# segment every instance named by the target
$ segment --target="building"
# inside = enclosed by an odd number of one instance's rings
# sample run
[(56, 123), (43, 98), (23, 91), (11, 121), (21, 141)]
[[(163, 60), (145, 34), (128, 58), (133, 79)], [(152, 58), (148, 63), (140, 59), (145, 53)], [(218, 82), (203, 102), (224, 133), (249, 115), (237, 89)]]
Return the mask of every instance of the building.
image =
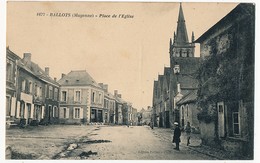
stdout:
[(104, 114), (105, 112), (104, 117), (104, 123), (107, 124), (115, 124), (115, 119), (116, 105), (116, 101), (114, 95), (109, 92), (108, 91), (108, 86), (107, 84), (99, 83), (99, 84), (104, 90)]
[(117, 124), (122, 125), (123, 123), (123, 104), (126, 103), (121, 97), (123, 96), (120, 94), (118, 94), (118, 90), (114, 90), (114, 94), (116, 102), (116, 109), (115, 113), (116, 111), (115, 118), (115, 124)]
[(138, 125), (138, 118), (137, 109), (136, 108), (132, 108), (132, 113), (133, 117), (132, 115), (133, 121), (133, 125), (136, 126)]
[(170, 39), (169, 51), (170, 55), (170, 67), (164, 67), (164, 75), (158, 75), (158, 81), (154, 81), (153, 100), (153, 117), (155, 126), (163, 127), (167, 128), (172, 127), (175, 121), (179, 122), (181, 127), (185, 125), (183, 120), (179, 120), (180, 113), (179, 109), (176, 104), (180, 100), (185, 96), (198, 88), (198, 81), (196, 78), (196, 72), (198, 69), (201, 61), (200, 57), (195, 57), (194, 53), (195, 51), (194, 34), (192, 31), (191, 42), (189, 42), (183, 11), (182, 4), (180, 4), (178, 20), (177, 25), (177, 33), (174, 32), (174, 37)]
[(132, 125), (133, 123), (133, 115), (132, 111), (133, 107), (132, 109), (132, 104), (130, 102), (127, 102), (123, 103), (123, 124), (128, 125)]
[(15, 119), (16, 111), (17, 93), (17, 71), (17, 63), (20, 59), (20, 57), (18, 56), (9, 49), (9, 47), (7, 47), (6, 52), (6, 120), (7, 124), (11, 125), (9, 124)]
[(189, 121), (192, 128), (192, 133), (200, 133), (199, 122), (197, 116), (200, 110), (198, 109), (197, 102), (197, 90), (194, 90), (192, 91), (186, 95), (182, 97), (183, 98), (176, 103), (176, 107), (179, 111), (179, 115), (177, 120), (176, 118), (176, 121), (181, 122), (183, 128), (187, 123)]
[(62, 78), (57, 82), (61, 85), (60, 90), (60, 113), (59, 111), (60, 119), (60, 123), (70, 124), (91, 123), (104, 123), (104, 114), (105, 116), (104, 109), (104, 91), (102, 87), (92, 78), (86, 70), (80, 70), (78, 71), (72, 71), (66, 75), (62, 73)]
[(200, 123), (202, 142), (205, 144), (221, 148), (234, 155), (240, 157), (245, 156), (249, 159), (253, 159), (254, 135), (254, 63), (255, 41), (255, 5), (251, 4), (241, 3), (223, 18), (209, 29), (195, 41), (200, 44), (200, 52), (203, 59), (203, 63), (199, 71), (199, 76), (200, 86), (198, 92), (198, 101), (201, 111), (198, 116)]
[[(25, 125), (29, 124), (33, 125), (37, 125), (40, 123), (46, 124), (47, 123), (57, 123), (59, 118), (57, 115), (59, 107), (58, 93), (59, 89), (59, 84), (52, 79), (48, 74), (49, 70), (47, 67), (48, 72), (42, 70), (36, 63), (32, 62), (30, 53), (24, 53), (23, 59), (19, 60), (17, 66), (17, 73), (18, 79), (17, 84), (17, 99), (16, 118), (16, 122)], [(50, 87), (53, 91), (47, 92)]]

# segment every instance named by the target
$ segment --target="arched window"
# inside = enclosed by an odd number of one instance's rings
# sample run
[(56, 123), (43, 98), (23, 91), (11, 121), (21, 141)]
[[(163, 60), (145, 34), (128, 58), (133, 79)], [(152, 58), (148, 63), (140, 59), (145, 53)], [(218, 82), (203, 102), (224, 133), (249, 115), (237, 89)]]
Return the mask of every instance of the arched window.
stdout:
[(189, 116), (188, 111), (189, 113), (189, 105), (187, 103), (186, 108), (186, 116), (188, 117)]

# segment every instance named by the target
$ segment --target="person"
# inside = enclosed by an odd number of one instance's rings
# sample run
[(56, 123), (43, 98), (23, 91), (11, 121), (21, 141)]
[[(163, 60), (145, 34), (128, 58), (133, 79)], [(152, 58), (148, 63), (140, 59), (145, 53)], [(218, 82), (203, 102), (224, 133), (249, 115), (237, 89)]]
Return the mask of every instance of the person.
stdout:
[(191, 129), (190, 122), (187, 122), (187, 126), (186, 124), (184, 131), (185, 129), (187, 140), (187, 147), (190, 143), (190, 139)]
[(179, 150), (179, 145), (180, 141), (181, 131), (179, 127), (178, 122), (174, 122), (175, 127), (174, 131), (173, 142), (175, 142), (176, 146), (174, 149)]

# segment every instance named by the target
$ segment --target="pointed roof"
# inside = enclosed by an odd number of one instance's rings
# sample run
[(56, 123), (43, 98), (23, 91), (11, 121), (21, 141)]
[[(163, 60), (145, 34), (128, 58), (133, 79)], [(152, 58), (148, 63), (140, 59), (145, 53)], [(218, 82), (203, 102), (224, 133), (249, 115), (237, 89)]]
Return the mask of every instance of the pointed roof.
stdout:
[(72, 71), (58, 81), (58, 83), (62, 86), (87, 86), (89, 85), (94, 86), (98, 88), (101, 88), (99, 84), (92, 78), (86, 70), (78, 70), (76, 71)]
[(182, 7), (182, 5), (180, 2), (179, 15), (177, 25), (176, 43), (179, 44), (187, 43), (189, 42), (187, 32), (185, 21)]

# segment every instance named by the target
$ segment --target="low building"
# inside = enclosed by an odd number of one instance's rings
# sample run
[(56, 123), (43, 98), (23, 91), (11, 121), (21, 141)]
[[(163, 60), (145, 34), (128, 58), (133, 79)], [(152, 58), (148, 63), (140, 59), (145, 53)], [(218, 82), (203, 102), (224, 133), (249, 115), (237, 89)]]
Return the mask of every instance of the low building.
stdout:
[(199, 121), (197, 117), (198, 114), (200, 110), (199, 109), (197, 105), (197, 90), (193, 90), (195, 91), (192, 91), (181, 99), (181, 100), (176, 103), (176, 107), (179, 111), (179, 119), (175, 119), (177, 120), (175, 121), (182, 122), (180, 123), (185, 125), (182, 125), (182, 128), (189, 122), (192, 128), (192, 133), (200, 133), (199, 125)]

